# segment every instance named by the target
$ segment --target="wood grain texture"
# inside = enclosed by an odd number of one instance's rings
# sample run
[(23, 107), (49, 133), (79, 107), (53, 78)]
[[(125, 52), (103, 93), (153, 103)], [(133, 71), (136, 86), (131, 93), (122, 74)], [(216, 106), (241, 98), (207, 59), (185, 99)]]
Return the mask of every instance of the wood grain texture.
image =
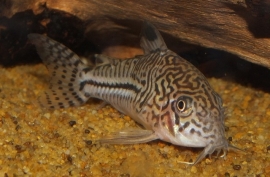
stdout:
[[(40, 13), (45, 5), (49, 8), (53, 8), (67, 12), (78, 17), (89, 24), (95, 19), (107, 18), (117, 22), (122, 26), (119, 26), (119, 30), (123, 30), (123, 26), (127, 27), (128, 21), (132, 22), (134, 27), (140, 28), (141, 21), (146, 20), (151, 22), (158, 27), (159, 30), (168, 34), (185, 42), (202, 46), (226, 51), (239, 56), (244, 59), (257, 64), (270, 68), (270, 2), (267, 0), (256, 1), (248, 0), (241, 0), (237, 1), (231, 0), (209, 0), (205, 1), (197, 0), (190, 1), (186, 0), (177, 1), (145, 0), (130, 1), (122, 0), (101, 1), (97, 0), (68, 0), (64, 1), (58, 0), (9, 0), (5, 1), (1, 1), (0, 15), (11, 16), (19, 12), (29, 9), (33, 9), (36, 14)], [(111, 29), (110, 24), (99, 28), (104, 28)], [(116, 26), (113, 28), (118, 30)]]

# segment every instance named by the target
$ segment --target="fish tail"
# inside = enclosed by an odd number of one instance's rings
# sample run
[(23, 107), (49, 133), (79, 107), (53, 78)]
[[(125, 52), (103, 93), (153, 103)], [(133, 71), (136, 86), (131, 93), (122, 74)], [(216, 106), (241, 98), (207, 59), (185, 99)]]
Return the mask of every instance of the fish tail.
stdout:
[(82, 75), (83, 70), (91, 70), (91, 67), (83, 63), (77, 55), (65, 46), (58, 42), (53, 40), (48, 37), (38, 34), (29, 34), (28, 37), (30, 41), (34, 44), (40, 57), (47, 68), (51, 76), (49, 88), (40, 96), (38, 100), (41, 106), (46, 108), (53, 109), (63, 108), (73, 106), (78, 106), (84, 103), (89, 99), (90, 95), (83, 90), (83, 87), (81, 87), (81, 81), (83, 81)]

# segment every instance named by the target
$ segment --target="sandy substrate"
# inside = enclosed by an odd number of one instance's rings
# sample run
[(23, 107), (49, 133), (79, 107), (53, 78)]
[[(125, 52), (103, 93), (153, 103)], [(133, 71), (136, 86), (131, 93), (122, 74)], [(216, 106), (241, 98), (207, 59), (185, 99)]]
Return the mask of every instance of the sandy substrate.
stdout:
[(226, 109), (226, 136), (230, 139), (232, 144), (244, 150), (247, 153), (230, 151), (225, 160), (221, 158), (207, 158), (197, 165), (191, 167), (179, 162), (195, 160), (202, 149), (179, 147), (160, 141), (155, 141), (147, 144), (125, 145), (105, 145), (94, 142), (103, 135), (129, 127), (138, 127), (133, 120), (109, 106), (96, 110), (100, 103), (91, 99), (85, 106), (52, 111), (43, 111), (36, 103), (37, 95), (43, 91), (48, 85), (48, 74), (43, 64), (31, 66), (19, 66), (7, 69), (0, 68), (1, 79), (0, 94), (0, 176), (95, 176), (127, 177), (190, 176), (214, 176), (219, 177), (224, 176), (229, 177), (238, 176), (270, 176), (270, 94), (257, 90), (219, 79), (209, 78), (210, 83), (223, 98)]

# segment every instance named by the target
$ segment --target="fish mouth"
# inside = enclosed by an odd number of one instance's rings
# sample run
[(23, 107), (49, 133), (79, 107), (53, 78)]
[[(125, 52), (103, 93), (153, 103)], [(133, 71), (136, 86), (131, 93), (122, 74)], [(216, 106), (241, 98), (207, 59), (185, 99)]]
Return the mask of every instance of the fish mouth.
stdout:
[[(231, 145), (225, 137), (223, 137), (222, 140), (218, 140), (222, 142), (220, 143), (216, 143), (216, 144), (213, 142), (209, 142), (211, 143), (207, 145), (199, 155), (196, 160), (192, 163), (189, 164), (194, 165), (195, 165), (201, 161), (204, 157), (205, 158), (208, 154), (209, 158), (216, 152), (215, 155), (216, 157), (220, 157), (226, 159), (227, 154), (229, 150), (245, 152), (245, 151), (235, 146)], [(223, 154), (220, 153), (222, 152)]]
[[(192, 165), (196, 165), (198, 163), (208, 155), (209, 155), (210, 159), (212, 155), (215, 151), (216, 153), (216, 157), (219, 157), (226, 158), (227, 153), (229, 149), (231, 146), (225, 138), (223, 138), (222, 143), (218, 144), (214, 144), (214, 142), (213, 141), (208, 144), (199, 155)], [(220, 157), (221, 152), (223, 152), (223, 153)]]

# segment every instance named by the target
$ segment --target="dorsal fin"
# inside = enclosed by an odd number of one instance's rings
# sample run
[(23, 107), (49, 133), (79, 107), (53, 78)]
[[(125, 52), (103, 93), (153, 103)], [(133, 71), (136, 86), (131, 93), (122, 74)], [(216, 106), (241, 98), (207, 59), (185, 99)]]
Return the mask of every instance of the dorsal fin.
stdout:
[(140, 45), (143, 49), (145, 54), (146, 54), (159, 50), (163, 51), (168, 49), (161, 35), (157, 29), (150, 23), (148, 22), (144, 22), (143, 27), (141, 33), (141, 38)]

